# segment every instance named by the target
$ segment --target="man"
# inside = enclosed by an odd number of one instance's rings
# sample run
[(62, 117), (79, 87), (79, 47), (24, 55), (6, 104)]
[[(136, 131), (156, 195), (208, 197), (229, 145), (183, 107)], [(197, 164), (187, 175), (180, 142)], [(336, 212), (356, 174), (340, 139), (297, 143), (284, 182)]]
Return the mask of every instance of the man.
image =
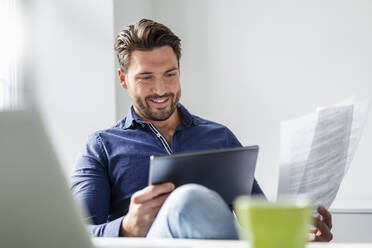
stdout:
[[(133, 104), (128, 114), (113, 127), (93, 134), (89, 139), (76, 165), (72, 178), (72, 192), (86, 206), (90, 223), (87, 228), (95, 236), (194, 238), (237, 239), (233, 214), (218, 194), (200, 185), (186, 185), (174, 190), (174, 185), (170, 183), (148, 186), (149, 156), (156, 155), (224, 148), (242, 146), (229, 129), (224, 126), (190, 114), (179, 102), (181, 95), (179, 61), (181, 56), (180, 39), (162, 24), (143, 19), (134, 25), (130, 25), (121, 31), (116, 38), (115, 47), (120, 64), (118, 74), (122, 87), (128, 91)], [(319, 208), (320, 218), (316, 219), (316, 231), (315, 240), (328, 241), (332, 239), (331, 228), (331, 215), (323, 208)], [(251, 194), (264, 194), (255, 180)]]

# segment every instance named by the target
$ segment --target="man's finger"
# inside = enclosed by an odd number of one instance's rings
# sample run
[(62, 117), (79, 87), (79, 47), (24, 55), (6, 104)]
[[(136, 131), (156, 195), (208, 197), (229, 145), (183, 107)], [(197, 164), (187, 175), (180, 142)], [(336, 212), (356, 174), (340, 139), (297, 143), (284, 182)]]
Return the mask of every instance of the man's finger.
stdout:
[(168, 194), (164, 194), (156, 197), (144, 203), (146, 205), (146, 209), (152, 209), (159, 208), (163, 205), (164, 201), (168, 198), (169, 194), (168, 192)]
[(323, 217), (323, 220), (325, 223), (329, 228), (330, 229), (332, 229), (332, 217), (328, 210), (323, 207), (324, 206), (319, 206), (317, 209), (318, 213)]
[(333, 235), (330, 231), (329, 227), (322, 221), (321, 222), (320, 217), (316, 217), (318, 218), (315, 218), (315, 224), (314, 222), (315, 227), (319, 230), (315, 233), (315, 241), (331, 241), (333, 237)]
[(321, 236), (316, 236), (315, 234), (313, 241), (318, 242), (328, 242)]
[(165, 184), (154, 185), (150, 185), (139, 191), (138, 191), (132, 195), (132, 201), (135, 203), (140, 204), (138, 203), (143, 203), (162, 194), (167, 194), (171, 192), (176, 187), (171, 183), (163, 183)]
[(322, 234), (326, 232), (327, 232), (327, 229), (329, 232), (329, 229), (327, 225), (319, 218), (321, 217), (316, 217), (314, 221), (314, 224), (317, 229), (315, 232), (316, 235), (319, 230)]
[(328, 242), (332, 240), (332, 237), (325, 238), (323, 235), (315, 235), (313, 240), (311, 241), (320, 242)]

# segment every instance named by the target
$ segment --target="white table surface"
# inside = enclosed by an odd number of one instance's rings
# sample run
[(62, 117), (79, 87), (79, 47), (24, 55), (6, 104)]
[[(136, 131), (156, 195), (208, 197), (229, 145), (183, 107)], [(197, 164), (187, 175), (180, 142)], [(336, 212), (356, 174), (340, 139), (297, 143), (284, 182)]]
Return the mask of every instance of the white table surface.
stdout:
[[(95, 247), (102, 248), (116, 248), (120, 247), (127, 248), (148, 248), (152, 247), (157, 248), (168, 248), (172, 247), (177, 248), (244, 248), (249, 248), (250, 246), (248, 242), (242, 241), (212, 240), (201, 240), (179, 239), (156, 239), (134, 238), (93, 238), (93, 243)], [(308, 243), (307, 248), (372, 248), (372, 243), (369, 244), (365, 243), (334, 243)]]

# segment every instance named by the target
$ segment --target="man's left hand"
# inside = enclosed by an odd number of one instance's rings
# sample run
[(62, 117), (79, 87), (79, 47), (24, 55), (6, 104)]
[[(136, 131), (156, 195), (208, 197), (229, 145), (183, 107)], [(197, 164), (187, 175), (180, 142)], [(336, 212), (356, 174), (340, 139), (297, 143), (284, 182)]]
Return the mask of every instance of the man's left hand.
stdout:
[(313, 236), (311, 241), (325, 242), (329, 242), (333, 239), (333, 235), (331, 231), (332, 227), (332, 217), (328, 210), (321, 206), (317, 207), (317, 211), (320, 215), (318, 217), (314, 218), (314, 223), (315, 229), (312, 236)]

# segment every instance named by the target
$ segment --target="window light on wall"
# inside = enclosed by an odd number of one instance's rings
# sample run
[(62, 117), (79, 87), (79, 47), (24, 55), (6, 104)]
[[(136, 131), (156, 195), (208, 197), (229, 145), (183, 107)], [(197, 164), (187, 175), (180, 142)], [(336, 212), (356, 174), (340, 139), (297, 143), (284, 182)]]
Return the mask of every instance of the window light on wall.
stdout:
[(20, 16), (17, 12), (17, 0), (0, 0), (0, 66), (0, 110), (9, 110), (16, 109), (20, 103), (20, 79), (19, 64), (18, 64), (21, 47)]

